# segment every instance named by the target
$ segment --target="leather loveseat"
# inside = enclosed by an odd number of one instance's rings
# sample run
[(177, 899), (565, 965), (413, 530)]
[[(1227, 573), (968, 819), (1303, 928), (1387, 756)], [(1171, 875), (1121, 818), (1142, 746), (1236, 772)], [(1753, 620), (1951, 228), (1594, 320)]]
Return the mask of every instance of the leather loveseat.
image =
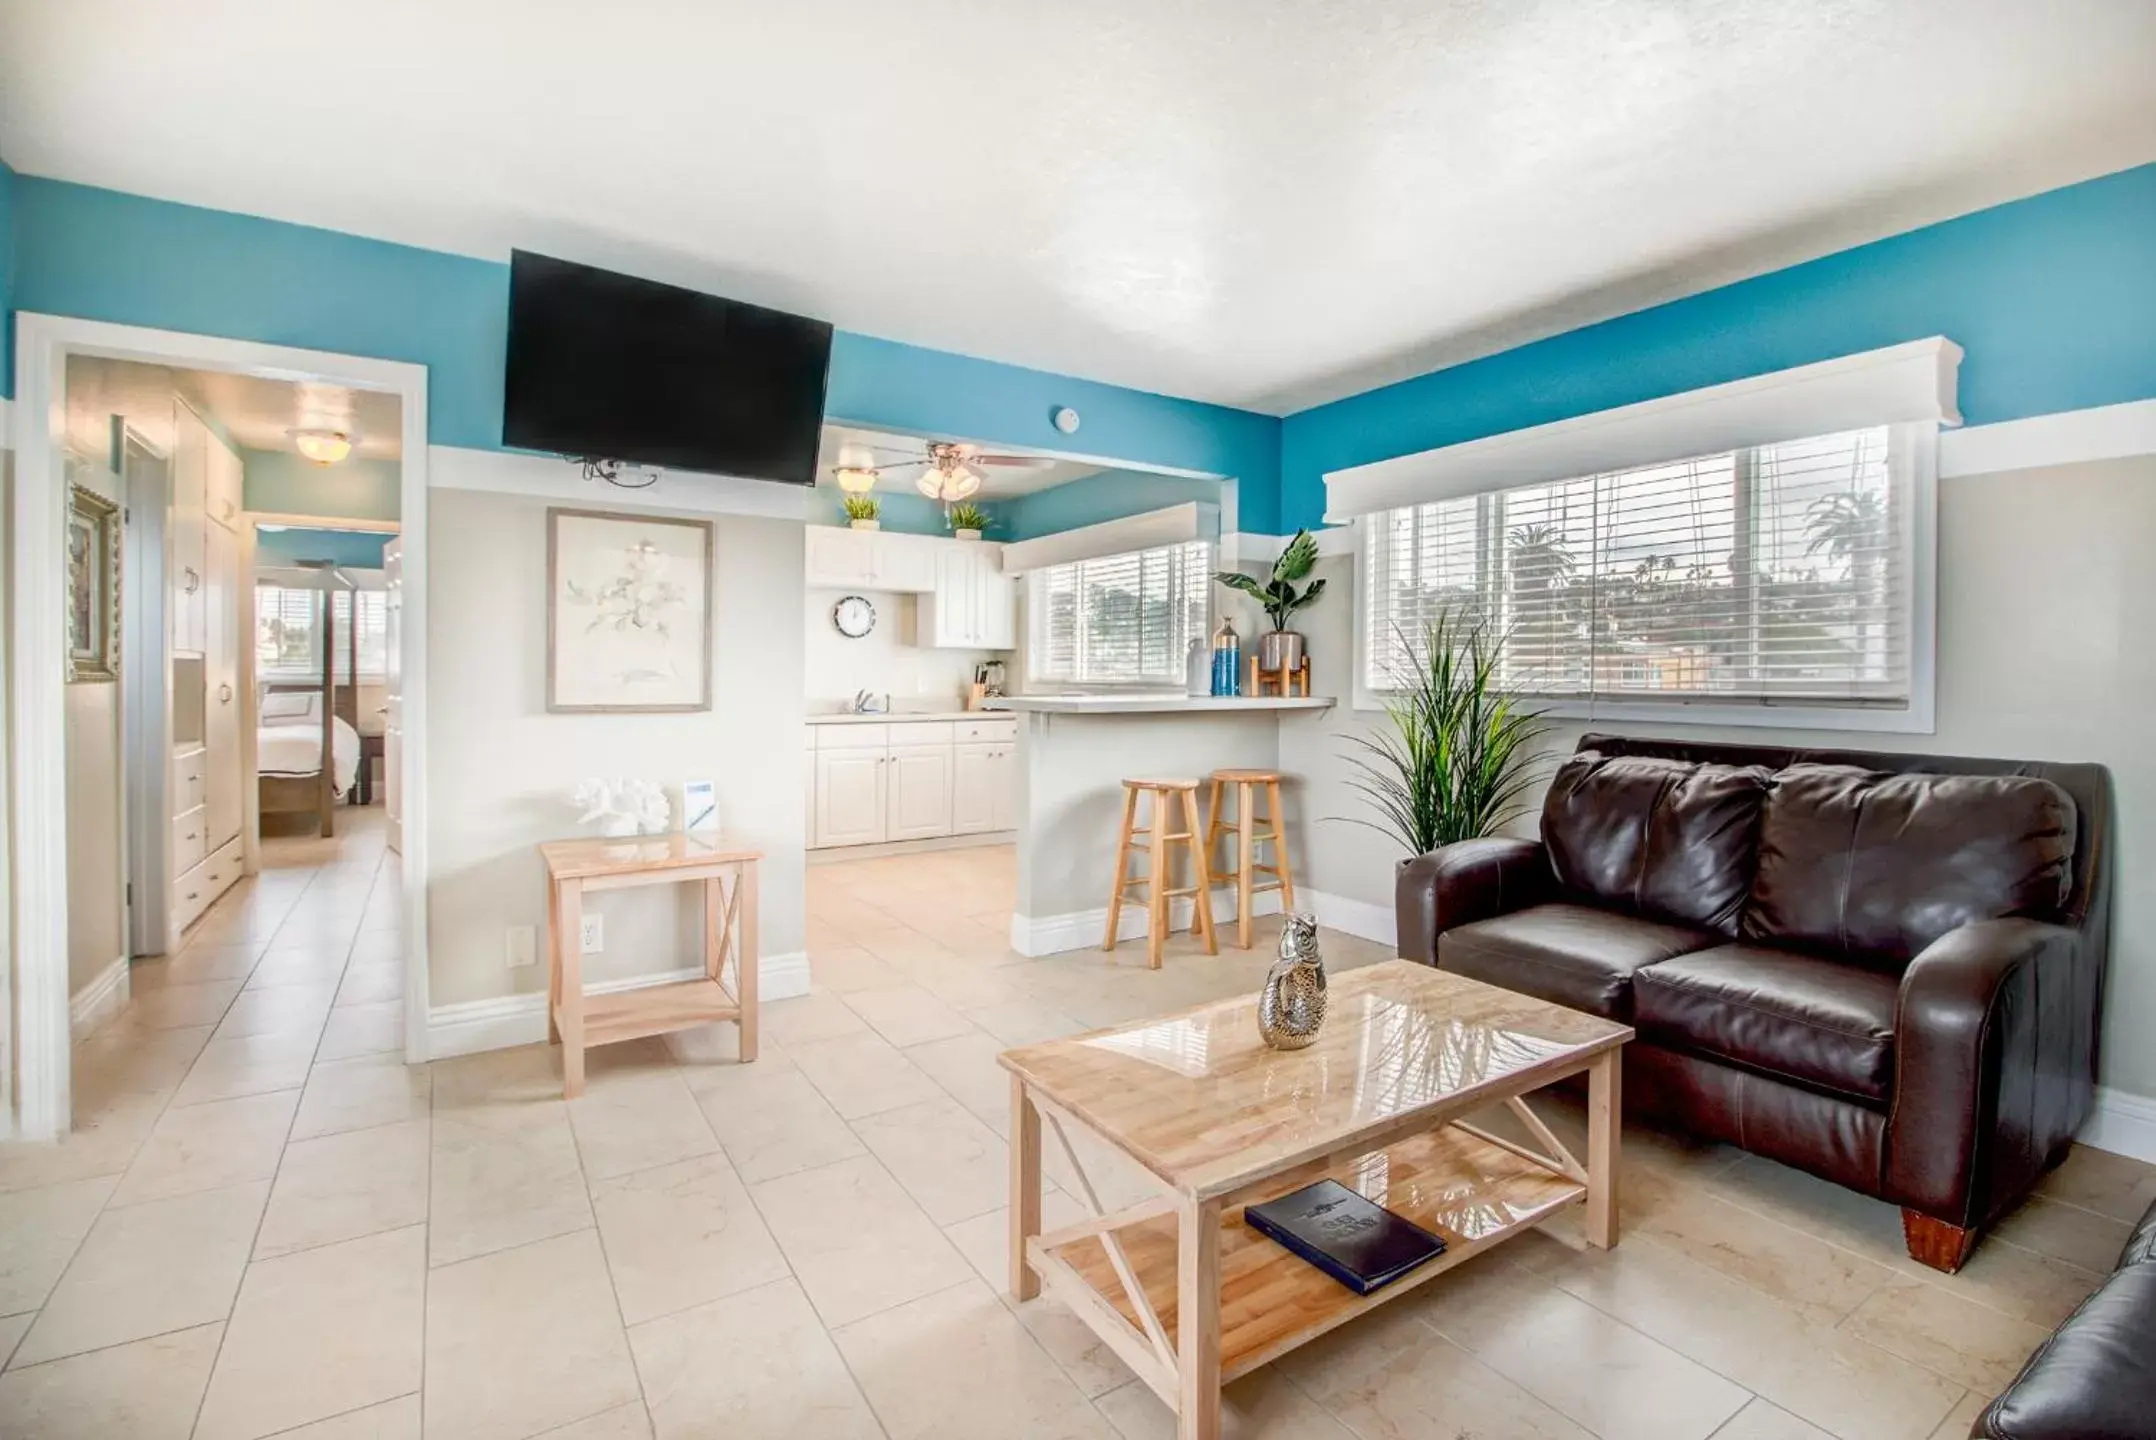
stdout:
[(1633, 1025), (1622, 1087), (1627, 1111), (1742, 1147), (1900, 1206), (1910, 1255), (1943, 1271), (1960, 1267), (1976, 1237), (2061, 1158), (2092, 1103), (2100, 991), (2109, 946), (2109, 776), (2102, 766), (1707, 744), (1588, 735), (1558, 769), (1543, 804), (1540, 841), (1496, 837), (1455, 844), (1401, 863), (1395, 889), (1400, 955)]

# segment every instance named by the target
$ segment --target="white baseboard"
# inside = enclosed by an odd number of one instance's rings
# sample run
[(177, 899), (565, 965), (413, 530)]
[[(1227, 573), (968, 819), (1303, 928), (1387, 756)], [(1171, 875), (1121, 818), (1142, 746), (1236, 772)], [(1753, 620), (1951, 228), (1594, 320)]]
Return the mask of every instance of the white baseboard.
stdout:
[(131, 966), (128, 957), (121, 955), (69, 999), (71, 1037), (79, 1039), (95, 1030), (122, 1011), (131, 999)]
[[(429, 1013), (427, 1054), (434, 1059), (546, 1042), (548, 1028), (545, 993), (535, 992), (431, 1008)], [(759, 971), (759, 1001), (770, 1001), (809, 994), (809, 964), (805, 950), (784, 954), (762, 956)], [(704, 973), (700, 966), (667, 972), (596, 983), (587, 987), (587, 994), (606, 994), (697, 978)]]
[(1340, 931), (1389, 946), (1397, 945), (1396, 915), (1392, 906), (1374, 904), (1327, 892), (1304, 889), (1298, 894), (1305, 906), (1316, 918), (1320, 926)]
[(2096, 1090), (2094, 1110), (2077, 1137), (2079, 1143), (2146, 1162), (2156, 1163), (2156, 1101), (2100, 1085)]
[[(1104, 907), (1043, 917), (1011, 916), (1010, 943), (1019, 954), (1036, 957), (1098, 947), (1104, 936), (1108, 908)], [(1118, 941), (1144, 938), (1149, 918), (1142, 902), (1126, 902), (1118, 929)], [(1170, 929), (1177, 931), (1188, 930), (1195, 914), (1190, 897), (1176, 897), (1170, 903)], [(1233, 923), (1236, 917), (1235, 897), (1231, 891), (1213, 891), (1213, 914), (1216, 925)], [(1268, 916), (1281, 913), (1279, 892), (1267, 892), (1253, 897), (1253, 915)]]

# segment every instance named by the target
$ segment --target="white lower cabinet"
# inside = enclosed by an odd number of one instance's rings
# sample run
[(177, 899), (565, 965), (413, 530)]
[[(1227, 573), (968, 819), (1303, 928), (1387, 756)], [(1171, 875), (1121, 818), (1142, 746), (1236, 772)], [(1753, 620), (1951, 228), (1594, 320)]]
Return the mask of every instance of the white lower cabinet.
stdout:
[(960, 722), (894, 722), (886, 726), (810, 726), (809, 846), (825, 848), (994, 833), (1012, 829), (1016, 818), (1016, 723), (1005, 720)]

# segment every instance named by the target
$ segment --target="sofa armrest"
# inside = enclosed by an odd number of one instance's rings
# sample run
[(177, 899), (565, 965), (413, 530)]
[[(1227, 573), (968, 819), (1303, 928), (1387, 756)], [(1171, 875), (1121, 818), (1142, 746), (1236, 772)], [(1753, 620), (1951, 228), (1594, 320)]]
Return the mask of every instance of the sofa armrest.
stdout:
[(1971, 1434), (1986, 1440), (2089, 1440), (2093, 1437), (2142, 1436), (2150, 1434), (2150, 1417), (2156, 1414), (2156, 1358), (2147, 1339), (2156, 1322), (2156, 1266), (2143, 1263), (2117, 1270), (2040, 1346), (2017, 1377), (1981, 1414)]
[(1438, 936), (1447, 929), (1500, 915), (1537, 902), (1547, 894), (1551, 883), (1550, 865), (1541, 842), (1505, 837), (1488, 837), (1454, 843), (1400, 863), (1396, 876), (1397, 951), (1400, 957), (1435, 965)]
[(1963, 1228), (1982, 1227), (2040, 1176), (2055, 1148), (2071, 1137), (2087, 1110), (2095, 1023), (2093, 995), (2083, 1004), (2080, 969), (2090, 963), (2075, 929), (2011, 917), (1972, 923), (1946, 933), (1914, 958), (1902, 977), (1897, 1001), (1895, 1080), (1887, 1133), (1885, 1186), (1887, 1199)]

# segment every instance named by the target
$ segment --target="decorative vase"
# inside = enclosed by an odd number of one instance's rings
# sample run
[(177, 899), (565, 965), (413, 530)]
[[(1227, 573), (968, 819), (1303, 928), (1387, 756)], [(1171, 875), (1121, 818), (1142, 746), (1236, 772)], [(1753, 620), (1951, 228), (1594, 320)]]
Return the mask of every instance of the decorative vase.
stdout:
[(961, 541), (980, 541), (984, 535), (980, 529), (968, 528), (959, 528), (954, 531), (955, 537)]
[(1313, 915), (1298, 913), (1285, 917), (1277, 958), (1265, 981), (1257, 1004), (1257, 1019), (1261, 1037), (1274, 1049), (1297, 1050), (1313, 1043), (1325, 1019), (1327, 983)]
[(1260, 635), (1257, 640), (1258, 667), (1263, 671), (1279, 673), (1292, 673), (1300, 669), (1305, 654), (1305, 637), (1297, 631), (1273, 630)]
[(875, 519), (853, 519), (848, 522), (851, 529), (862, 531), (880, 531), (880, 521)]

